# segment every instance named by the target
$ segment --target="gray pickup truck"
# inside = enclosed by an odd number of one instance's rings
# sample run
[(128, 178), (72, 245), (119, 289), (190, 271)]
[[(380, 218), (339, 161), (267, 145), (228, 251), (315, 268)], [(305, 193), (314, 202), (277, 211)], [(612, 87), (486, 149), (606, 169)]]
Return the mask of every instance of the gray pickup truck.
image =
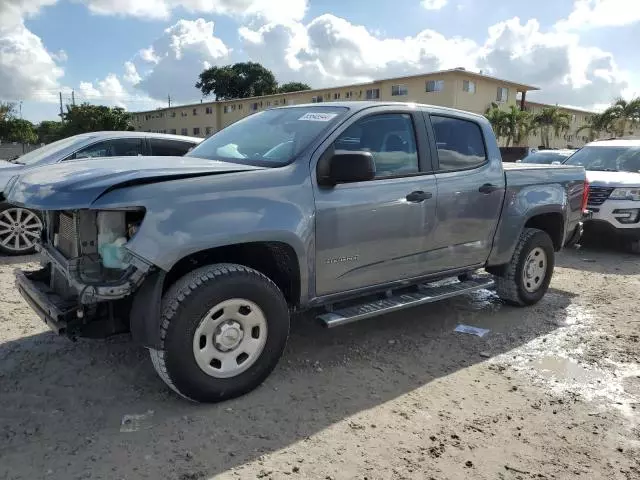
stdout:
[(491, 126), (482, 116), (434, 106), (376, 102), (341, 102), (283, 107), (256, 113), (211, 136), (183, 158), (160, 157), (137, 163), (127, 158), (68, 162), (39, 168), (11, 179), (7, 188), (9, 202), (45, 212), (40, 246), (42, 269), (16, 272), (18, 289), (29, 304), (56, 331), (72, 337), (100, 337), (130, 331), (134, 340), (148, 349), (158, 374), (174, 391), (193, 401), (214, 402), (243, 394), (257, 387), (274, 369), (285, 348), (292, 314), (312, 310), (328, 328), (493, 286), (504, 301), (517, 306), (533, 305), (543, 297), (552, 278), (555, 252), (580, 235), (587, 188), (584, 169), (577, 166), (503, 165)]

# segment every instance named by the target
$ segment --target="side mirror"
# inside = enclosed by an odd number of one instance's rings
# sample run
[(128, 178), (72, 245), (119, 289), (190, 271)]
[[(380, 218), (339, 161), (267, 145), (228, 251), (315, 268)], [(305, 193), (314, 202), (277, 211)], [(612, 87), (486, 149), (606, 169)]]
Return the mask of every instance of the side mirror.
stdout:
[(376, 172), (375, 162), (371, 153), (363, 151), (356, 151), (336, 150), (333, 154), (322, 158), (318, 164), (317, 170), (318, 184), (324, 186), (334, 186), (340, 183), (350, 183), (371, 180), (375, 178)]

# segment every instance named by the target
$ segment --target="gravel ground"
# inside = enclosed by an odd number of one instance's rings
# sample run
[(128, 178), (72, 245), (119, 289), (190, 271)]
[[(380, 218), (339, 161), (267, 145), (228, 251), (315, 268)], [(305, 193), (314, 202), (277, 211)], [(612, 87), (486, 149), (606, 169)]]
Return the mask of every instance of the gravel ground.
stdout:
[[(525, 309), (508, 308), (487, 291), (331, 330), (323, 329), (308, 318), (296, 319), (284, 359), (263, 386), (243, 398), (216, 405), (192, 405), (171, 394), (156, 376), (145, 351), (132, 345), (126, 337), (74, 343), (49, 333), (14, 290), (12, 270), (32, 263), (32, 258), (0, 258), (0, 479), (252, 479), (520, 479), (539, 478), (640, 479), (640, 316), (637, 309), (640, 286), (640, 257), (602, 250), (568, 250), (560, 256), (550, 292), (538, 306)], [(483, 338), (452, 331), (459, 322), (491, 329)]]

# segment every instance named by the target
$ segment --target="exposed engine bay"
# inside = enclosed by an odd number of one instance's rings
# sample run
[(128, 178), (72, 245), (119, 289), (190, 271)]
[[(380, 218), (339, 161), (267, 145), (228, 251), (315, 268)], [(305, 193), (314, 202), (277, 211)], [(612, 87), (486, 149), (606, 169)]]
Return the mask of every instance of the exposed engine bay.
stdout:
[[(122, 332), (128, 329), (127, 321), (133, 293), (142, 283), (152, 268), (150, 264), (134, 255), (125, 248), (128, 241), (135, 235), (144, 216), (144, 210), (99, 211), (77, 210), (73, 211), (45, 211), (42, 241), (38, 248), (43, 268), (39, 271), (22, 273), (32, 282), (36, 282), (47, 296), (48, 316), (54, 319), (55, 325), (49, 325), (56, 331), (74, 336), (102, 336)], [(87, 335), (86, 331), (98, 332)]]

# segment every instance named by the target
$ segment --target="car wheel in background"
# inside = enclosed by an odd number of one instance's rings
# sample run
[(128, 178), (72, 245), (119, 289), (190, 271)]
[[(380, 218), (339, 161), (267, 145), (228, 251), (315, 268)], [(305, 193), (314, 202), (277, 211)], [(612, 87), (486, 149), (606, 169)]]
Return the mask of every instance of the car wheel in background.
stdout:
[(0, 253), (7, 255), (25, 255), (35, 253), (35, 246), (40, 237), (43, 226), (40, 216), (37, 212), (24, 208), (15, 206), (4, 202), (0, 202)]

